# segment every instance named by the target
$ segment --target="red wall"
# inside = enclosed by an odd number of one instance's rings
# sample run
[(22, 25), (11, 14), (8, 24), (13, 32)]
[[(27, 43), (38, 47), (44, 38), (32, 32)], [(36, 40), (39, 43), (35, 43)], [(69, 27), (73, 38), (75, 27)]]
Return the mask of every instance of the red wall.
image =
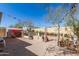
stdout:
[(8, 36), (10, 35), (14, 37), (21, 37), (22, 35), (22, 30), (13, 29), (9, 29), (8, 32), (9, 33)]

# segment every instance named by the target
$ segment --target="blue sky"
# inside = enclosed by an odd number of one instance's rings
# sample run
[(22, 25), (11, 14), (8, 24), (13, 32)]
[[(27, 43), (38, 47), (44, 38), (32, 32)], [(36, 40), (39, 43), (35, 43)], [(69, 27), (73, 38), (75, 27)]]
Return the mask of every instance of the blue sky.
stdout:
[[(21, 20), (21, 21), (28, 20), (32, 20), (36, 26), (42, 27), (47, 26), (51, 26), (51, 24), (47, 22), (43, 19), (43, 17), (47, 12), (45, 8), (46, 7), (44, 6), (49, 4), (45, 4), (41, 3), (43, 4), (38, 3), (40, 4), (36, 3), (38, 4), (28, 3), (30, 4), (26, 3), (22, 4), (23, 3), (11, 3), (7, 4), (9, 3), (5, 4), (6, 3), (2, 4), (4, 3), (1, 4), (0, 2), (0, 12), (3, 12), (2, 23), (1, 21), (1, 26), (5, 27), (9, 27), (8, 26), (16, 24), (17, 22)], [(55, 8), (60, 5), (62, 4), (52, 4), (52, 7)], [(12, 17), (16, 17), (16, 19), (15, 19)]]

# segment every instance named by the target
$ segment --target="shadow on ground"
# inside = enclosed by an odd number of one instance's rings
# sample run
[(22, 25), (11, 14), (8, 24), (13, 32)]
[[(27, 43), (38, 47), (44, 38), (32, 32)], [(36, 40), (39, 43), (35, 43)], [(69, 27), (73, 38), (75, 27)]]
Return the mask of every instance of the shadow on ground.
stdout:
[(6, 38), (5, 40), (7, 44), (5, 45), (7, 45), (6, 48), (5, 52), (9, 53), (7, 54), (2, 55), (4, 56), (38, 56), (24, 47), (26, 47), (31, 45), (33, 45), (27, 42), (22, 41), (16, 38)]

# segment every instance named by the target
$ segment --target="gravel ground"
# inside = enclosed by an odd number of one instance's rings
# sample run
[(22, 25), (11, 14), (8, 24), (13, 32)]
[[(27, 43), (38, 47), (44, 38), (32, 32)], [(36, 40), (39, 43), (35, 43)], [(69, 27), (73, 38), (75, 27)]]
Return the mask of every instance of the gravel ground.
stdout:
[[(51, 38), (50, 36), (51, 40), (47, 42), (43, 42), (41, 37), (34, 36), (34, 39), (33, 40), (29, 40), (28, 37), (18, 38), (14, 39), (16, 38), (7, 38), (5, 39), (7, 44), (6, 43), (6, 47), (4, 51), (5, 52), (0, 52), (0, 55), (3, 56), (63, 56), (64, 54), (62, 49), (63, 49), (65, 48), (61, 48), (57, 46), (57, 39), (56, 41), (57, 38), (52, 39), (52, 36)], [(70, 56), (76, 55), (78, 54), (66, 54), (65, 55), (69, 56), (72, 55)]]

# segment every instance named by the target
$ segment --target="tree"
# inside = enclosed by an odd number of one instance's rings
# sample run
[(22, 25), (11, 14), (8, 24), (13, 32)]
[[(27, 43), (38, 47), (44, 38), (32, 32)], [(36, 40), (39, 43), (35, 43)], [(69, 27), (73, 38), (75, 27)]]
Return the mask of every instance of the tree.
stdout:
[(26, 20), (19, 23), (22, 25), (22, 26), (27, 28), (29, 39), (33, 39), (33, 28), (35, 27), (32, 21), (33, 20)]
[(18, 28), (22, 28), (23, 26), (19, 23), (18, 23), (13, 27)]
[(70, 12), (68, 14), (65, 18), (67, 20), (65, 20), (68, 27), (69, 25), (75, 35), (77, 35), (78, 39), (79, 37), (79, 19), (78, 21), (77, 17), (73, 16), (76, 14), (76, 16), (77, 16), (76, 12), (77, 14), (78, 4), (71, 4)]
[(30, 20), (24, 20), (26, 21), (21, 21), (15, 24), (14, 27), (19, 28), (27, 27), (29, 29), (30, 28), (34, 28), (34, 25), (32, 21)]
[(11, 25), (9, 27), (11, 28), (15, 26)]
[(24, 27), (27, 27), (29, 29), (30, 28), (34, 28), (34, 24), (33, 24), (32, 20), (26, 20), (19, 23)]
[(58, 27), (57, 26), (58, 30), (58, 44), (59, 46), (60, 33), (60, 26), (64, 17), (65, 17), (66, 13), (67, 10), (63, 7), (66, 5), (62, 4), (63, 5), (59, 6), (56, 8), (50, 7), (52, 6), (47, 6), (48, 10), (48, 12), (47, 16), (45, 16), (47, 20), (53, 24), (53, 25), (57, 25)]

